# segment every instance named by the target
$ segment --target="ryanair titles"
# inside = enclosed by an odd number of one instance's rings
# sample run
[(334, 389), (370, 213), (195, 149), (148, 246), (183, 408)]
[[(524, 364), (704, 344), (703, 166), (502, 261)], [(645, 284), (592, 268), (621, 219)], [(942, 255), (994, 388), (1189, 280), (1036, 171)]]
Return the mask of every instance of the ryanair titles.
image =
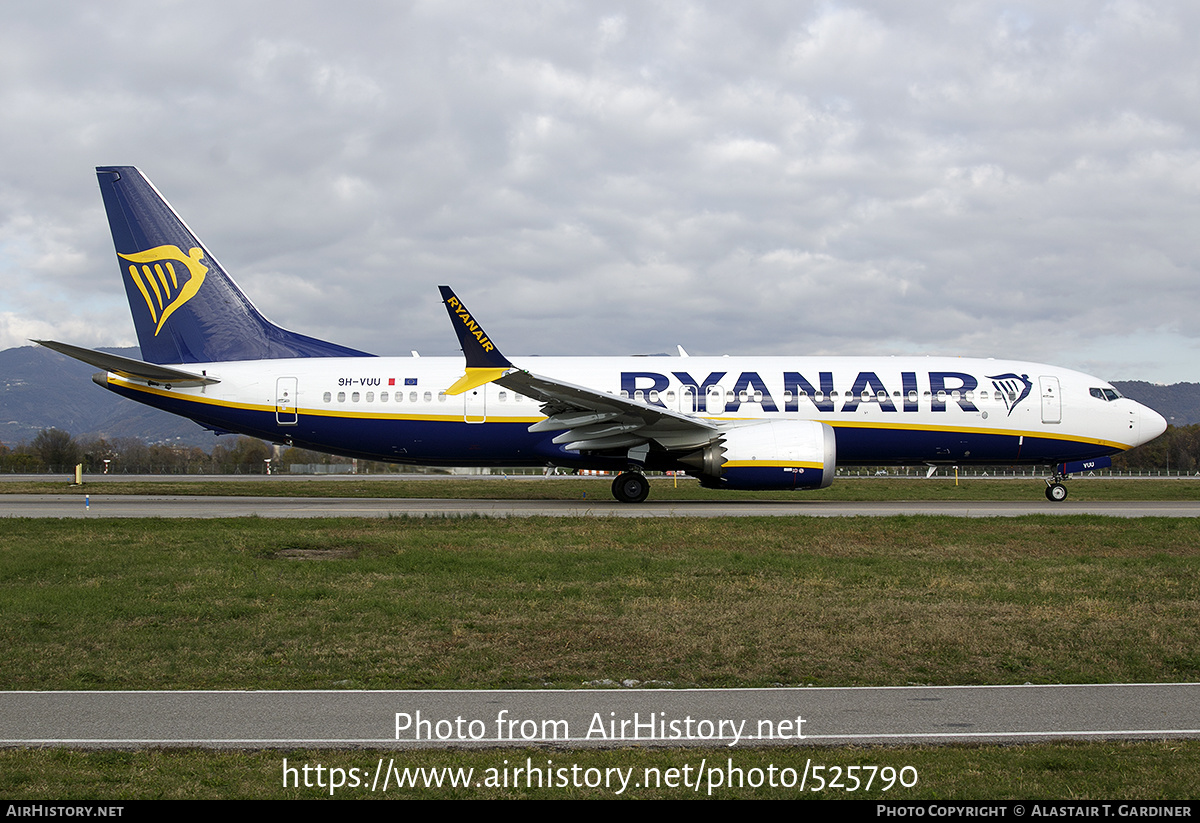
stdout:
[(492, 352), (495, 347), (479, 325), (472, 319), (470, 314), (456, 297), (451, 296), (446, 301), (447, 305), (452, 309), (454, 314), (465, 326), (469, 334), (475, 338), (484, 352)]
[[(816, 383), (800, 372), (784, 371), (773, 390), (758, 372), (713, 372), (699, 379), (685, 371), (674, 371), (669, 375), (647, 371), (621, 372), (621, 391), (629, 397), (665, 408), (664, 393), (676, 383), (681, 394), (680, 411), (701, 413), (736, 413), (744, 403), (759, 405), (764, 412), (799, 412), (802, 402), (811, 403), (820, 412), (855, 412), (862, 403), (871, 403), (884, 412), (918, 412), (922, 398), (932, 412), (946, 412), (949, 405), (967, 412), (980, 411), (973, 401), (980, 382), (974, 375), (953, 371), (931, 371), (919, 377), (917, 372), (900, 372), (897, 381), (889, 376), (889, 384), (872, 371), (859, 372), (848, 389), (840, 391), (834, 386), (847, 384), (836, 380), (833, 371), (821, 371), (816, 374)], [(1014, 407), (1029, 394), (1019, 397), (994, 380), (997, 397)]]

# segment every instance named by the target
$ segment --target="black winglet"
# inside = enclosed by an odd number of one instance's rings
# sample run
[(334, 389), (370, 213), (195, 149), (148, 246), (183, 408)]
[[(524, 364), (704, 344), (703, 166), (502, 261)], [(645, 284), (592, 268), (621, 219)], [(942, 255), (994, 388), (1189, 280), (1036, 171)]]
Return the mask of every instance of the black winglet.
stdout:
[(456, 331), (469, 368), (509, 368), (513, 365), (504, 357), (471, 314), (448, 286), (439, 286), (445, 305)]

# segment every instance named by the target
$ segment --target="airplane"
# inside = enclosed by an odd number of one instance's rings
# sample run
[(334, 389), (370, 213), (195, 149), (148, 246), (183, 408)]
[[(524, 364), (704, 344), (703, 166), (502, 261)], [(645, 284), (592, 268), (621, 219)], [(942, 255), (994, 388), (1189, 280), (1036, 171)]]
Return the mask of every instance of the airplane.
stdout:
[(137, 167), (107, 166), (96, 169), (119, 264), (144, 361), (51, 341), (33, 341), (102, 369), (92, 380), (119, 395), (190, 419), (218, 433), (240, 433), (278, 443), (368, 460), (439, 466), (548, 466), (618, 471), (611, 492), (622, 503), (641, 503), (650, 491), (645, 471), (685, 471), (706, 487), (731, 490), (818, 489), (830, 486), (840, 465), (921, 465), (1029, 465), (1049, 467), (1045, 497), (1064, 501), (1068, 475), (1112, 464), (1109, 456), (1150, 441), (1167, 428), (1162, 415), (1118, 393), (1108, 382), (1076, 371), (1028, 362), (950, 357), (687, 357), (596, 357), (540, 357), (510, 361), (449, 286), (439, 288), (465, 358), (382, 357), (282, 329), (261, 315), (203, 243)]

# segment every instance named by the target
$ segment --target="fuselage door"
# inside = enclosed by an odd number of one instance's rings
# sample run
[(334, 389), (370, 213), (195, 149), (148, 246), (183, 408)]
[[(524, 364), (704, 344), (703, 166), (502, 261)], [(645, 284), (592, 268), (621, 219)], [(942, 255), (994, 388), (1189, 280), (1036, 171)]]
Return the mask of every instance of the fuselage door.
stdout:
[(724, 413), (726, 405), (725, 394), (723, 387), (718, 386), (708, 386), (706, 392), (706, 406), (705, 411), (709, 414), (719, 414)]
[(1058, 378), (1053, 376), (1039, 376), (1041, 395), (1042, 423), (1061, 423), (1061, 415), (1062, 409), (1061, 405), (1060, 386)]
[(280, 425), (297, 425), (298, 421), (297, 404), (298, 378), (294, 377), (277, 377), (276, 422)]
[(696, 388), (692, 386), (683, 385), (680, 390), (680, 398), (679, 411), (685, 414), (695, 414), (698, 410)]
[(474, 424), (486, 422), (486, 392), (487, 384), (469, 390), (463, 393), (464, 401), (464, 418), (465, 422)]

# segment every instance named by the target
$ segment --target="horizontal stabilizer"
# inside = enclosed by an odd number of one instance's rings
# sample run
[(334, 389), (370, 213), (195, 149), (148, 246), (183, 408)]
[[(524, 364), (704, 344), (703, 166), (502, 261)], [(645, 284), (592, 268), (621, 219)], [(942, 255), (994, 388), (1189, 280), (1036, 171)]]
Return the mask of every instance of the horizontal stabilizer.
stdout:
[(124, 377), (156, 384), (169, 384), (177, 386), (197, 386), (219, 383), (218, 379), (169, 367), (53, 341), (33, 340), (33, 342), (93, 366)]

